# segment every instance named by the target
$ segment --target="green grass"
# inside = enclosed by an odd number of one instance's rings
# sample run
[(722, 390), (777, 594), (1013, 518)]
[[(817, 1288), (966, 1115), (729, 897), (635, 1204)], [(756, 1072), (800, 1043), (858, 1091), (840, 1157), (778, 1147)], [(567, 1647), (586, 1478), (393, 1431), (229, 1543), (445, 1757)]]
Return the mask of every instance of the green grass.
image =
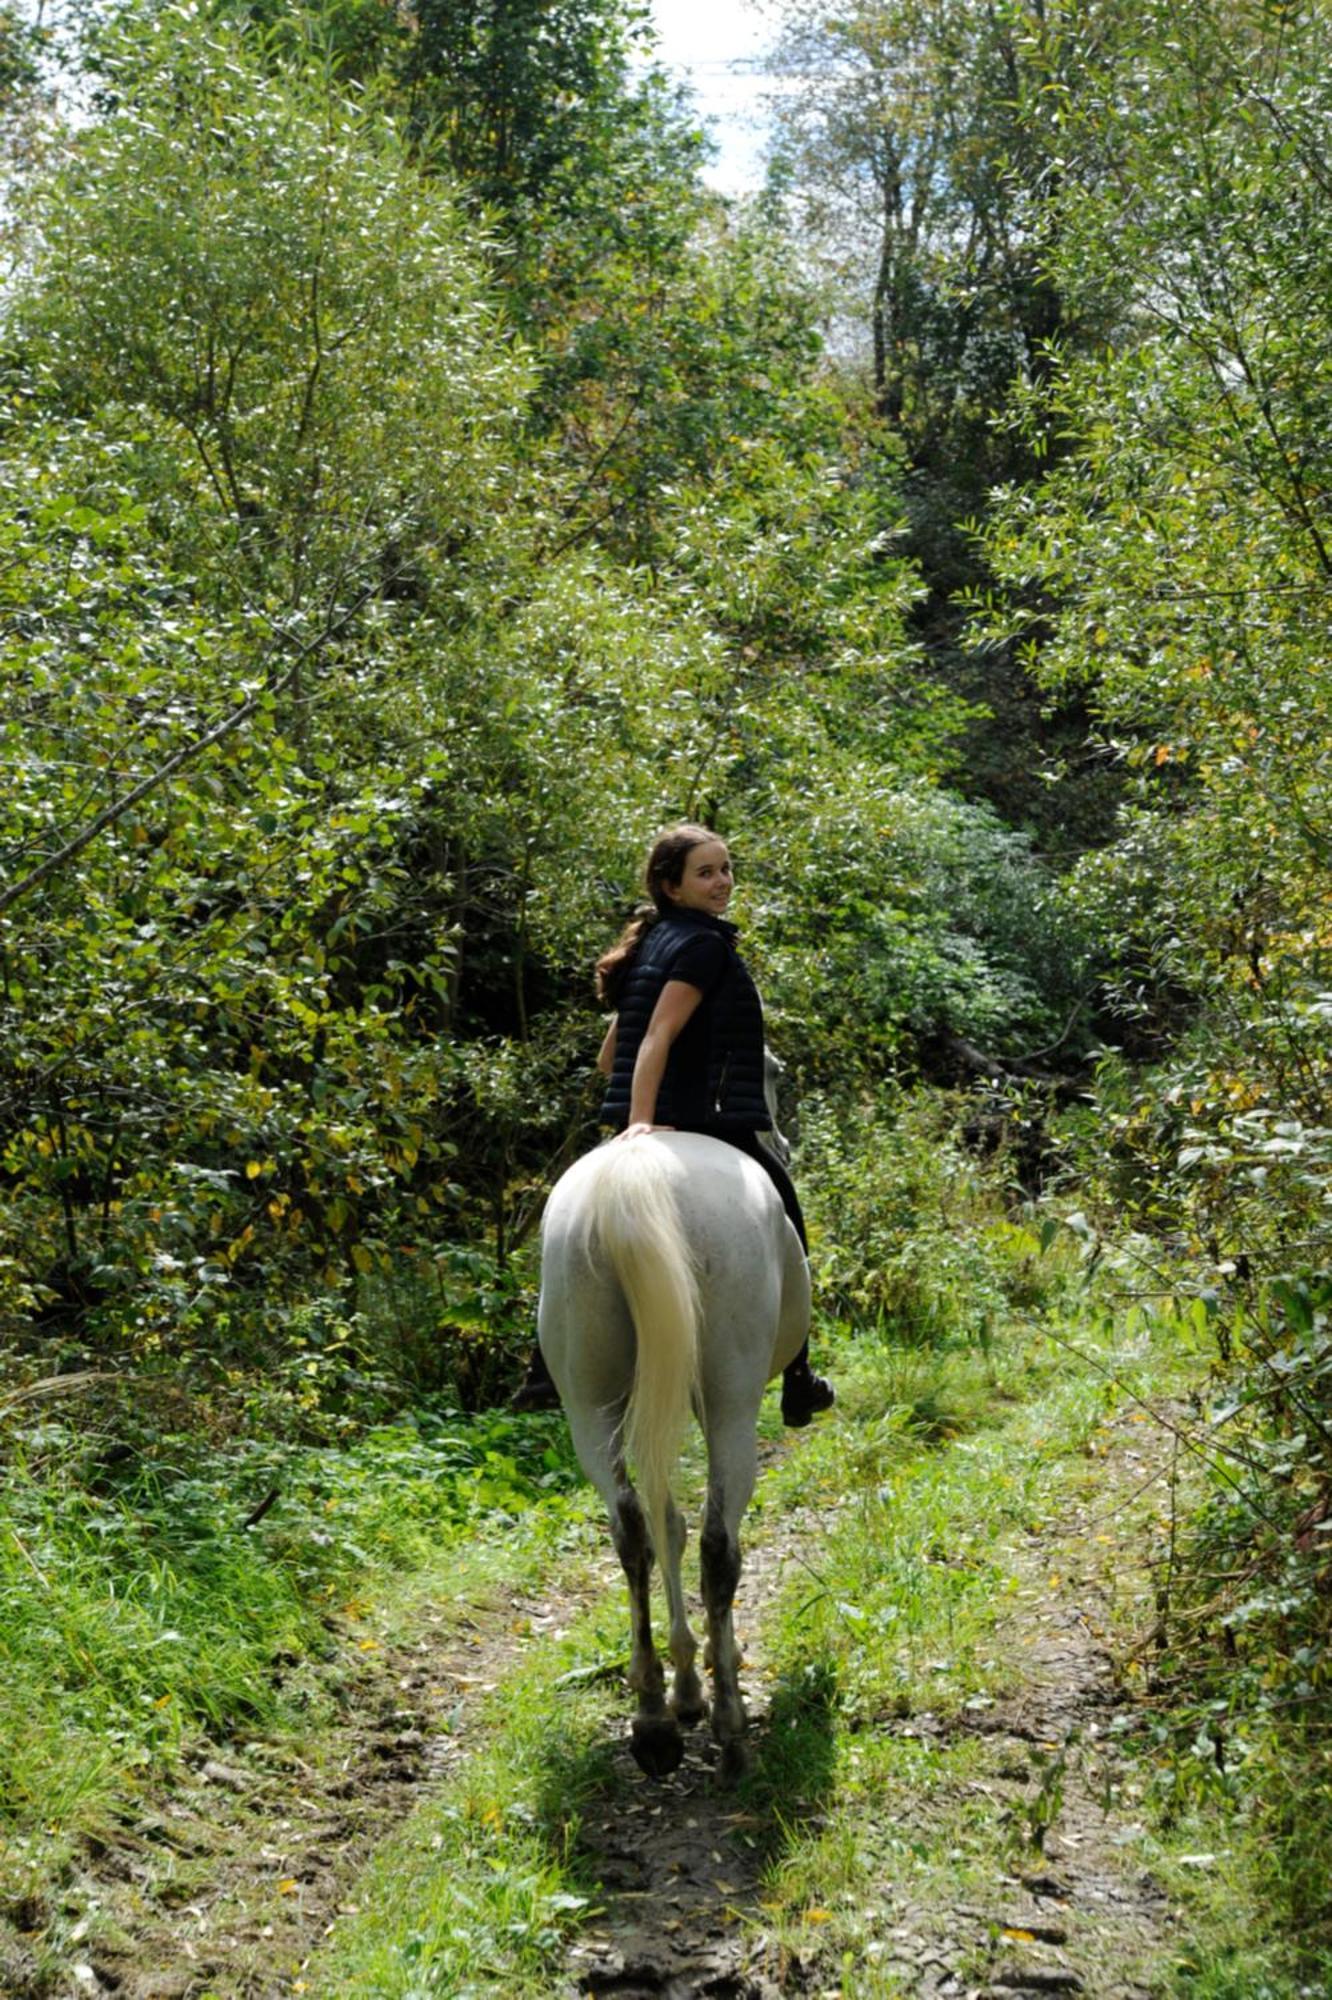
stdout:
[[(828, 1530), (801, 1577), (769, 1611), (766, 1647), (775, 1669), (771, 1731), (746, 1796), (758, 1819), (778, 1827), (763, 1916), (782, 1946), (842, 1969), (836, 1990), (848, 2000), (912, 1990), (874, 1960), (884, 1950), (885, 1884), (915, 1910), (947, 1914), (1036, 1857), (1043, 1824), (1060, 1803), (1063, 1752), (1032, 1749), (1022, 1805), (995, 1786), (987, 1741), (949, 1727), (972, 1706), (1004, 1699), (1023, 1683), (1025, 1660), (1001, 1642), (1019, 1583), (1024, 1541), (1067, 1520), (1081, 1502), (1110, 1508), (1110, 1535), (1092, 1536), (1080, 1555), (1116, 1603), (1114, 1640), (1123, 1648), (1152, 1622), (1147, 1555), (1164, 1534), (1161, 1498), (1129, 1490), (1122, 1505), (1106, 1495), (1096, 1467), (1108, 1419), (1144, 1420), (1137, 1401), (1169, 1403), (1198, 1381), (1201, 1356), (1184, 1351), (1177, 1327), (1154, 1347), (1100, 1319), (1007, 1341), (990, 1358), (870, 1347), (836, 1356), (843, 1416), (765, 1483), (763, 1510), (812, 1503)], [(1173, 1946), (1140, 1974), (1185, 2000), (1304, 2000), (1332, 1988), (1327, 1932), (1332, 1793), (1326, 1744), (1249, 1743), (1253, 1767), (1228, 1788), (1198, 1779), (1214, 1763), (1205, 1740), (1180, 1757), (1182, 1710), (1153, 1739), (1146, 1725), (1131, 1727), (1102, 1766), (1097, 1745), (1069, 1747), (1113, 1792), (1138, 1830), (1133, 1855), (1162, 1885), (1172, 1910)], [(929, 1726), (908, 1735), (909, 1717)]]
[[(771, 1861), (771, 1920), (799, 1945), (811, 1906), (856, 1900), (874, 1872), (866, 1844), (867, 1803), (876, 1819), (910, 1819), (931, 1761), (924, 1745), (902, 1744), (887, 1796), (872, 1721), (921, 1695), (959, 1704), (979, 1682), (998, 1687), (1003, 1677), (980, 1643), (993, 1626), (997, 1566), (976, 1526), (940, 1552), (961, 1508), (996, 1476), (987, 1429), (1062, 1365), (1052, 1349), (1020, 1343), (1002, 1361), (963, 1347), (944, 1357), (877, 1344), (840, 1343), (826, 1332), (819, 1355), (836, 1366), (843, 1419), (809, 1438), (762, 1481), (746, 1529), (752, 1544), (792, 1506), (813, 1503), (822, 1515), (844, 1501), (832, 1539), (806, 1545), (800, 1581), (780, 1610), (776, 1670), (755, 1770), (736, 1801)], [(590, 1798), (604, 1799), (618, 1783), (606, 1750), (608, 1711), (627, 1721), (625, 1694), (580, 1682), (579, 1673), (624, 1654), (628, 1636), (619, 1584), (560, 1641), (541, 1644), (486, 1705), (478, 1753), (381, 1854), (352, 1897), (357, 1907), (306, 1974), (304, 1990), (325, 2000), (343, 1994), (537, 1997), (553, 1990), (571, 1936), (597, 1909), (597, 1889), (577, 1851), (578, 1816)], [(989, 1532), (1034, 1518), (1028, 1455), (1003, 1511), (981, 1510)], [(885, 1528), (914, 1481), (929, 1501), (895, 1532)], [(976, 1746), (960, 1741), (950, 1759), (947, 1783), (962, 1783)], [(1078, 1390), (1088, 1425), (1106, 1405), (1100, 1384)], [(984, 1841), (964, 1813), (946, 1851)], [(859, 1934), (834, 1919), (823, 1928), (852, 1950)], [(696, 1494), (702, 1467), (695, 1447), (683, 1483)], [(781, 1433), (772, 1398), (762, 1428)]]
[(339, 1448), (264, 1446), (215, 1448), (185, 1436), (159, 1435), (148, 1449), (107, 1457), (94, 1431), (48, 1423), (13, 1437), (0, 1500), (0, 1874), (0, 1896), (12, 1901), (57, 1874), (72, 1845), (164, 1782), (189, 1747), (246, 1732), (309, 1735), (327, 1715), (338, 1686), (336, 1663), (366, 1599), (380, 1608), (436, 1581), (443, 1564), (456, 1585), (462, 1537), (471, 1569), (502, 1563), (510, 1571), (547, 1560), (576, 1482), (562, 1427), (556, 1419), (463, 1421), (426, 1414)]
[[(819, 1763), (835, 1765), (831, 1804), (824, 1788), (814, 1829), (787, 1842), (772, 1876), (768, 1915), (795, 1947), (811, 1907), (818, 1910), (825, 1951), (859, 1953), (870, 1940), (857, 1910), (876, 1899), (882, 1877), (911, 1878), (916, 1896), (964, 1896), (972, 1863), (990, 1863), (1011, 1834), (978, 1786), (988, 1752), (983, 1738), (905, 1734), (896, 1726), (918, 1716), (937, 1726), (1010, 1693), (1022, 1680), (1024, 1660), (998, 1650), (997, 1636), (1018, 1587), (1013, 1545), (1057, 1513), (1072, 1464), (1118, 1394), (1094, 1373), (1075, 1376), (1037, 1333), (985, 1361), (965, 1353), (929, 1358), (879, 1347), (842, 1361), (848, 1435), (826, 1430), (769, 1482), (765, 1507), (813, 1500), (830, 1530), (809, 1557), (813, 1573), (770, 1609), (767, 1648), (778, 1675), (773, 1730), (763, 1762), (748, 1785), (759, 1816), (781, 1807), (788, 1824), (801, 1821), (813, 1710), (796, 1699), (801, 1686), (820, 1690)], [(781, 1755), (783, 1704), (793, 1707), (796, 1723)]]
[(597, 1888), (576, 1851), (580, 1810), (591, 1797), (604, 1797), (616, 1784), (605, 1726), (606, 1694), (596, 1683), (596, 1668), (625, 1657), (627, 1639), (618, 1590), (561, 1638), (537, 1645), (486, 1704), (479, 1721), (479, 1743), (459, 1776), (421, 1806), (401, 1833), (387, 1841), (350, 1898), (355, 1906), (304, 1976), (300, 1990), (324, 2000), (359, 1992), (390, 2000), (412, 1995), (446, 1995), (452, 2000), (503, 1993), (517, 2000), (548, 2000), (569, 1936), (598, 1909)]
[[(1128, 1559), (1158, 1535), (1159, 1494), (1105, 1492), (1107, 1426), (1142, 1416), (1134, 1401), (1183, 1396), (1204, 1366), (1175, 1327), (1153, 1345), (1142, 1323), (1129, 1335), (1089, 1308), (1086, 1319), (1014, 1326), (992, 1341), (933, 1349), (822, 1328), (816, 1354), (838, 1380), (838, 1416), (804, 1435), (763, 1478), (745, 1527), (750, 1548), (803, 1509), (790, 1583), (762, 1612), (769, 1684), (755, 1766), (737, 1800), (766, 1865), (760, 1923), (782, 1949), (817, 1963), (824, 1990), (863, 2000), (906, 1992), (886, 1935), (894, 1897), (921, 1913), (994, 1902), (995, 1886), (1032, 1859), (1062, 1783), (1058, 1750), (1031, 1746), (1018, 1789), (997, 1783), (993, 1742), (962, 1725), (1022, 1685), (1027, 1662), (1008, 1637), (1034, 1587), (1029, 1552), (1085, 1505), (1112, 1512), (1078, 1555), (1116, 1594), (1118, 1643), (1150, 1625), (1149, 1578)], [(162, 1439), (153, 1461), (100, 1469), (75, 1431), (32, 1430), (10, 1466), (0, 1543), (0, 1732), (9, 1841), (2, 1888), (11, 1897), (50, 1880), (78, 1836), (162, 1785), (189, 1744), (245, 1733), (316, 1740), (348, 1648), (410, 1622), (411, 1605), (553, 1578), (606, 1544), (598, 1505), (574, 1480), (560, 1419), (493, 1419), (388, 1426), (349, 1449), (228, 1452)], [(348, 1889), (350, 1910), (294, 1989), (329, 2000), (346, 1993), (525, 2000), (548, 1996), (600, 1897), (577, 1838), (583, 1812), (613, 1802), (621, 1780), (609, 1754), (629, 1715), (615, 1672), (628, 1650), (623, 1588), (617, 1581), (559, 1636), (531, 1637), (475, 1717), (475, 1748)], [(1179, 2000), (1287, 2000), (1324, 1990), (1329, 1793), (1319, 1744), (1288, 1760), (1275, 1736), (1256, 1737), (1230, 1790), (1203, 1782), (1208, 1759), (1180, 1750), (1180, 1721), (1138, 1678), (1129, 1731), (1104, 1770), (1136, 1832), (1128, 1858), (1162, 1883), (1172, 1910), (1170, 1946), (1142, 1975)], [(243, 1524), (274, 1487), (280, 1499), (249, 1529)], [(781, 1433), (774, 1398), (767, 1399), (763, 1432)], [(696, 1499), (701, 1469), (695, 1448), (685, 1470)]]

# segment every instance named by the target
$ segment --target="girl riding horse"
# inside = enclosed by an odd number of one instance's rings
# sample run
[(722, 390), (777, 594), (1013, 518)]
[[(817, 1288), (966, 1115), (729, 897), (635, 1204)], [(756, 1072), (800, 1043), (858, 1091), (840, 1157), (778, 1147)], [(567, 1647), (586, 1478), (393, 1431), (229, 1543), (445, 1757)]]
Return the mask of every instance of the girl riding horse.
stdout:
[[(723, 1140), (759, 1163), (772, 1181), (805, 1252), (809, 1244), (795, 1187), (777, 1155), (758, 1136), (773, 1125), (764, 1090), (764, 1025), (761, 998), (737, 947), (738, 929), (724, 917), (733, 889), (733, 868), (726, 844), (707, 827), (687, 822), (661, 832), (649, 852), (643, 878), (650, 904), (636, 913), (615, 945), (597, 962), (597, 995), (615, 1011), (597, 1063), (609, 1080), (600, 1118), (623, 1138), (659, 1128), (698, 1132)], [(833, 1386), (811, 1371), (807, 1343), (783, 1374), (782, 1413), (787, 1426), (802, 1427), (835, 1402)]]
[[(737, 947), (738, 930), (724, 916), (733, 888), (733, 868), (726, 844), (706, 826), (688, 822), (669, 827), (657, 837), (647, 857), (643, 881), (648, 899), (596, 966), (597, 996), (614, 1011), (597, 1063), (609, 1082), (600, 1117), (622, 1140), (652, 1130), (694, 1131), (723, 1141), (758, 1163), (774, 1185), (805, 1253), (809, 1244), (795, 1187), (776, 1153), (758, 1137), (773, 1127), (764, 1087), (764, 1025), (761, 998)], [(807, 1342), (783, 1372), (782, 1415), (787, 1426), (802, 1427), (835, 1402), (833, 1386), (811, 1370)], [(540, 1407), (557, 1399), (539, 1351), (514, 1401), (518, 1408)]]

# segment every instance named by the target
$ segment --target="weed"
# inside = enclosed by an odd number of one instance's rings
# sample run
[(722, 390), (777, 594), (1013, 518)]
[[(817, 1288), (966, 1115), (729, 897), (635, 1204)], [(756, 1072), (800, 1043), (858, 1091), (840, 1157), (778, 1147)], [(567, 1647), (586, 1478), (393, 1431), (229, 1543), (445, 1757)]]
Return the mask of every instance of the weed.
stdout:
[(1044, 1852), (1047, 1836), (1062, 1812), (1069, 1761), (1080, 1732), (1071, 1730), (1060, 1744), (1049, 1751), (1034, 1747), (1029, 1753), (1037, 1787), (1027, 1801), (1024, 1816), (1027, 1839), (1038, 1854)]

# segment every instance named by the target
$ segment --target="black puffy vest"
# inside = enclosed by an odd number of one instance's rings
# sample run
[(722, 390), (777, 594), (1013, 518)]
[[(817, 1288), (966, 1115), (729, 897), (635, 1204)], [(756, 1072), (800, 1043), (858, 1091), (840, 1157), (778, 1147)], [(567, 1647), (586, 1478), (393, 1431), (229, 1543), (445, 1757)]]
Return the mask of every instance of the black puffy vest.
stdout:
[(645, 937), (624, 979), (619, 1002), (614, 1065), (600, 1115), (602, 1122), (621, 1130), (628, 1123), (635, 1061), (643, 1037), (663, 987), (672, 977), (672, 962), (700, 925), (721, 932), (732, 945), (727, 970), (670, 1050), (657, 1099), (656, 1122), (691, 1129), (754, 1131), (770, 1129), (771, 1118), (764, 1095), (764, 1024), (760, 993), (734, 946), (737, 927), (704, 911), (682, 910), (660, 919)]

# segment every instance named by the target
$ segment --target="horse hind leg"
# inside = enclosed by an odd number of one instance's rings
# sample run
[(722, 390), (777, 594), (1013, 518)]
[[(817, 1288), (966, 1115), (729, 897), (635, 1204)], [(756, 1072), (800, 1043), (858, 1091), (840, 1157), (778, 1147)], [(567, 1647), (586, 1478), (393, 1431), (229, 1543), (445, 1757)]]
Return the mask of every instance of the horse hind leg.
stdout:
[(753, 1490), (756, 1475), (755, 1414), (747, 1409), (715, 1428), (709, 1438), (709, 1486), (700, 1548), (702, 1592), (708, 1623), (708, 1662), (713, 1678), (712, 1731), (721, 1752), (721, 1775), (724, 1782), (733, 1782), (744, 1772), (748, 1761), (745, 1743), (747, 1720), (739, 1685), (739, 1655), (734, 1632), (733, 1607), (741, 1569), (739, 1525)]
[(646, 1521), (637, 1493), (625, 1478), (618, 1486), (611, 1516), (612, 1535), (629, 1587), (632, 1644), (628, 1681), (639, 1702), (631, 1731), (631, 1753), (647, 1776), (665, 1777), (677, 1769), (684, 1755), (684, 1746), (679, 1724), (665, 1701), (665, 1675), (652, 1639), (650, 1601), (651, 1544)]
[(747, 1720), (739, 1687), (738, 1670), (739, 1660), (733, 1625), (733, 1604), (740, 1573), (739, 1539), (727, 1523), (721, 1505), (710, 1498), (701, 1539), (701, 1582), (708, 1623), (708, 1656), (713, 1680), (712, 1731), (721, 1752), (721, 1774), (724, 1782), (733, 1782), (746, 1770), (747, 1756), (744, 1742)]
[(694, 1634), (689, 1624), (681, 1572), (681, 1566), (687, 1531), (685, 1519), (672, 1499), (667, 1507), (667, 1529), (669, 1546), (662, 1570), (670, 1617), (669, 1648), (674, 1669), (674, 1683), (670, 1703), (671, 1712), (683, 1729), (690, 1729), (707, 1715), (707, 1703), (695, 1664), (698, 1648)]

